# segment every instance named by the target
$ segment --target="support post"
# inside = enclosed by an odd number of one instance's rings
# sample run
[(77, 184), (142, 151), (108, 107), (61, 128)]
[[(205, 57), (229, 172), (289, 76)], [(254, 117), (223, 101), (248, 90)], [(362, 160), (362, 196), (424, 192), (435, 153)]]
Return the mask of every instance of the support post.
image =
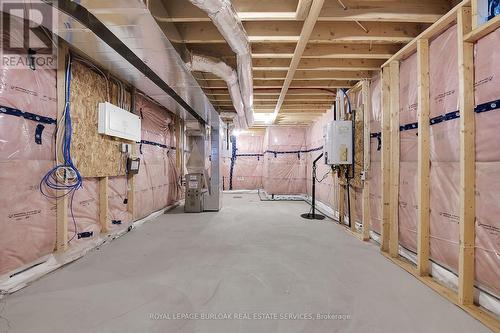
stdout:
[(390, 211), (390, 162), (390, 85), (390, 71), (389, 67), (384, 67), (382, 71), (382, 120), (381, 118), (382, 126), (382, 148), (381, 157), (382, 193), (382, 215), (381, 238), (381, 252), (389, 252), (389, 237), (390, 225), (389, 221)]
[[(67, 250), (68, 246), (68, 195), (63, 195), (67, 191), (59, 190), (55, 194), (60, 198), (56, 200), (56, 239), (55, 252), (63, 252)], [(66, 66), (66, 58), (69, 52), (68, 47), (61, 39), (59, 39), (58, 46), (58, 55), (57, 59), (58, 63), (57, 72), (57, 119), (59, 120), (63, 116), (65, 107), (65, 88)], [(56, 148), (60, 143), (62, 138), (56, 137)]]
[(429, 235), (430, 203), (430, 179), (429, 134), (430, 130), (429, 109), (429, 46), (429, 42), (426, 38), (417, 41), (418, 107), (418, 190), (417, 196), (418, 204), (417, 246), (417, 269), (420, 276), (429, 276), (429, 246), (430, 239)]
[(390, 191), (389, 195), (390, 207), (390, 219), (389, 254), (393, 257), (397, 257), (399, 248), (399, 239), (398, 234), (399, 230), (398, 226), (399, 198), (399, 170), (400, 148), (399, 100), (399, 61), (394, 61), (390, 63), (390, 150), (390, 162)]
[[(135, 195), (136, 179), (136, 175), (134, 174), (127, 174), (127, 182), (128, 186), (127, 191), (127, 210), (131, 215), (133, 221), (135, 217)], [(136, 156), (137, 151), (137, 147), (135, 143), (132, 143), (132, 156)]]
[(364, 127), (364, 182), (362, 196), (362, 202), (363, 206), (362, 213), (363, 216), (362, 221), (362, 240), (366, 241), (370, 239), (370, 224), (371, 220), (370, 211), (370, 178), (371, 176), (369, 172), (370, 168), (370, 162), (371, 140), (370, 136), (371, 128), (371, 107), (370, 84), (366, 79), (362, 84), (362, 97), (363, 105)]
[(458, 10), (457, 17), (459, 88), (460, 122), (460, 191), (459, 250), (459, 265), (458, 269), (459, 277), (458, 292), (459, 302), (464, 305), (473, 304), (474, 276), (475, 218), (475, 124), (474, 101), (474, 81), (473, 44), (464, 41), (464, 36), (472, 30), (471, 13), (470, 7), (463, 7)]
[(108, 222), (108, 177), (100, 177), (99, 180), (99, 216), (101, 228), (101, 233), (106, 233), (109, 231)]

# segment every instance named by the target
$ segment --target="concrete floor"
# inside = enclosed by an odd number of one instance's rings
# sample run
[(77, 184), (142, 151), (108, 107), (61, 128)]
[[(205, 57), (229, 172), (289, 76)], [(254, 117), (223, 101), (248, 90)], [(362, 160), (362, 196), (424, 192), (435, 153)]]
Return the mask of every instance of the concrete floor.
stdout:
[[(309, 211), (309, 206), (302, 202), (260, 202), (257, 195), (224, 194), (224, 209), (217, 213), (185, 214), (180, 207), (41, 279), (25, 289), (0, 300), (0, 332), (213, 332), (222, 333), (257, 332), (261, 333), (330, 332), (488, 332), (487, 328), (379, 254), (377, 245), (362, 243), (331, 222), (312, 222), (301, 219), (298, 214)], [(276, 316), (303, 315), (303, 320), (258, 319), (206, 320), (172, 319), (178, 313), (250, 316)], [(350, 315), (348, 320), (309, 320), (319, 313)]]

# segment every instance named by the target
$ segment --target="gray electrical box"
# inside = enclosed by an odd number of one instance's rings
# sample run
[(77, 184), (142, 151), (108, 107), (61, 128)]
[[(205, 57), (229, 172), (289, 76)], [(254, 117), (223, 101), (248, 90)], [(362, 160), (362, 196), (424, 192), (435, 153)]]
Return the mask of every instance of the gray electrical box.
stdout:
[(186, 174), (185, 201), (184, 211), (189, 212), (196, 213), (203, 212), (204, 208), (204, 195), (203, 195), (206, 190), (203, 189), (203, 174), (199, 173)]

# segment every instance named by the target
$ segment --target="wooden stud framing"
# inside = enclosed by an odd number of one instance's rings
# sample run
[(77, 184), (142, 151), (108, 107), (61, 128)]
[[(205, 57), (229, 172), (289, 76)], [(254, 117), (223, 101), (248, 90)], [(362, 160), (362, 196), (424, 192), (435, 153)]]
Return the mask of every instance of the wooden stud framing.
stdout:
[(429, 145), (429, 133), (430, 129), (429, 116), (430, 111), (429, 96), (429, 41), (425, 39), (417, 41), (417, 53), (418, 97), (418, 179), (418, 190), (417, 194), (418, 206), (417, 247), (417, 268), (419, 276), (424, 276), (429, 275), (429, 269), (430, 265), (429, 258), (429, 246), (430, 194), (430, 181), (429, 177), (430, 168)]
[[(56, 252), (62, 252), (67, 250), (68, 246), (68, 196), (64, 195), (65, 191), (57, 191), (57, 196), (60, 197), (56, 202), (56, 243), (55, 248)], [(64, 112), (65, 104), (65, 87), (66, 65), (66, 57), (68, 53), (68, 45), (59, 39), (58, 55), (57, 62), (58, 60), (57, 75), (57, 119), (60, 120)], [(56, 146), (61, 141), (58, 137), (56, 140)]]
[(468, 33), (464, 39), (467, 42), (473, 43), (487, 35), (492, 32), (500, 28), (500, 16), (496, 16), (496, 17), (492, 19), (473, 30), (469, 33)]
[(463, 7), (459, 10), (457, 18), (459, 85), (460, 127), (460, 210), (459, 275), (458, 297), (461, 304), (473, 304), (474, 274), (475, 217), (475, 124), (474, 101), (474, 70), (473, 55), (474, 49), (473, 44), (464, 41), (465, 35), (472, 31), (471, 12), (470, 7)]
[(390, 150), (391, 148), (390, 155), (390, 191), (389, 195), (390, 205), (390, 213), (389, 217), (390, 224), (389, 251), (390, 255), (394, 257), (398, 256), (399, 244), (398, 211), (399, 213), (399, 171), (400, 149), (399, 98), (399, 61), (395, 61), (390, 63)]
[(349, 214), (349, 218), (350, 228), (352, 232), (357, 233), (355, 213), (356, 211), (355, 189), (355, 188), (349, 185), (345, 185), (350, 187), (348, 193), (349, 193), (350, 207)]
[[(133, 220), (135, 217), (135, 197), (136, 179), (136, 175), (134, 174), (128, 174), (127, 177), (127, 182), (128, 186), (127, 191), (127, 210), (131, 215)], [(132, 155), (136, 156), (137, 150), (137, 146), (134, 144), (132, 144)]]
[(365, 177), (362, 195), (362, 201), (363, 205), (362, 212), (363, 217), (362, 220), (362, 239), (366, 241), (370, 240), (370, 223), (371, 219), (370, 212), (370, 176), (369, 172), (370, 166), (370, 158), (371, 140), (370, 136), (371, 126), (370, 119), (371, 121), (371, 108), (370, 85), (369, 81), (364, 80), (362, 84), (363, 118), (364, 116), (364, 177)]
[(386, 67), (392, 62), (397, 60), (401, 60), (410, 55), (416, 50), (416, 44), (418, 40), (423, 39), (429, 39), (433, 37), (446, 30), (455, 21), (457, 16), (457, 12), (464, 6), (468, 4), (471, 0), (464, 0), (443, 16), (437, 21), (428, 28), (407, 44), (399, 51), (383, 64), (382, 67)]
[(100, 177), (99, 180), (99, 217), (101, 228), (101, 233), (106, 233), (109, 231), (108, 220), (108, 177)]
[(382, 215), (381, 238), (381, 252), (389, 252), (389, 235), (390, 197), (389, 195), (390, 191), (390, 166), (391, 168), (390, 159), (390, 77), (389, 68), (384, 68), (382, 71), (382, 120), (381, 118), (382, 126), (382, 148), (381, 157), (382, 193)]
[(339, 210), (338, 208), (339, 214), (339, 223), (342, 225), (344, 225), (345, 210), (345, 190), (344, 185), (340, 184), (339, 185)]

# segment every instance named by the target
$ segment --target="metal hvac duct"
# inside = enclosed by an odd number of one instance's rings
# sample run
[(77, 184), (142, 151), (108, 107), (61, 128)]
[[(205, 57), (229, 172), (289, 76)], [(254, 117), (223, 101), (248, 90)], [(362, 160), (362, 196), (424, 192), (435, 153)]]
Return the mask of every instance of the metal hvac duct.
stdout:
[(238, 81), (238, 77), (234, 69), (229, 66), (225, 63), (216, 59), (204, 56), (193, 54), (191, 54), (189, 60), (186, 64), (191, 71), (196, 71), (212, 73), (226, 82), (237, 116), (234, 122), (238, 127), (244, 129), (248, 128), (245, 113), (245, 109), (241, 94), (240, 87)]
[(253, 88), (252, 65), (250, 46), (247, 34), (230, 1), (231, 0), (189, 0), (197, 7), (206, 12), (225, 39), (231, 48), (237, 54), (238, 73), (239, 85), (245, 109), (245, 115), (248, 126), (252, 126), (253, 122)]

